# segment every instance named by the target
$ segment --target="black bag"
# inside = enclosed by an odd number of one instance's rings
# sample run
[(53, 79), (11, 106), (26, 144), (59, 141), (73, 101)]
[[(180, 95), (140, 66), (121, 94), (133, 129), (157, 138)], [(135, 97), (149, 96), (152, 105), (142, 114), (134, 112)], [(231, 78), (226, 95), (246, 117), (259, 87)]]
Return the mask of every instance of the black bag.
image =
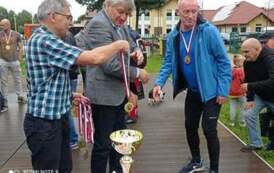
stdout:
[(0, 110), (2, 110), (3, 109), (5, 100), (1, 92), (0, 93)]

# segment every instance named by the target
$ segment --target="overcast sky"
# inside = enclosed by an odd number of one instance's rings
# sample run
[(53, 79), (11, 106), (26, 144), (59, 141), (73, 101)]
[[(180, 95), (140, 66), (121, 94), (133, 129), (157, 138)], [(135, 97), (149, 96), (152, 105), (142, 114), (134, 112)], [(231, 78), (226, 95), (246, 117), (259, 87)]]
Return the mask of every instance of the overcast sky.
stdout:
[[(9, 10), (12, 10), (16, 12), (16, 13), (20, 12), (24, 9), (34, 14), (37, 12), (37, 9), (42, 0), (0, 0), (0, 6), (2, 6)], [(226, 5), (233, 4), (234, 2), (238, 2), (242, 0), (203, 0), (203, 8), (206, 9), (216, 9), (221, 6), (224, 5)], [(80, 5), (74, 0), (68, 0), (71, 4), (72, 6), (71, 10), (73, 15), (75, 19), (77, 18), (81, 15), (85, 13), (85, 7)], [(258, 6), (265, 7), (267, 7), (268, 2), (271, 1), (271, 2), (274, 1), (274, 0), (245, 0), (252, 3)], [(200, 1), (202, 0), (197, 0)]]

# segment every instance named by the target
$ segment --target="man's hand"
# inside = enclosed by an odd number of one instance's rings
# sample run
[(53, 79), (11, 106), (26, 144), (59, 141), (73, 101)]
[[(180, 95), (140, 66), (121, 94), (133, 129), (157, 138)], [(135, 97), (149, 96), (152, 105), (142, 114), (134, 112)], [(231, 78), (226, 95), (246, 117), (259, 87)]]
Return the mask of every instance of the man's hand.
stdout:
[(216, 100), (217, 103), (221, 105), (223, 104), (227, 101), (227, 97), (219, 96), (218, 96)]
[(138, 96), (136, 95), (132, 92), (131, 91), (129, 98), (128, 96), (128, 101), (134, 105), (134, 107), (136, 107), (138, 102)]
[(161, 92), (161, 87), (159, 86), (155, 86), (153, 89), (153, 98), (155, 102), (159, 102), (160, 100), (160, 94), (162, 91)]
[(248, 83), (244, 83), (241, 85), (241, 89), (243, 92), (247, 92), (248, 90)]
[(114, 44), (120, 51), (127, 52), (129, 49), (129, 45), (128, 41), (124, 40), (117, 40), (119, 41), (115, 41)]
[(140, 70), (139, 73), (140, 71), (139, 78), (140, 79), (141, 79), (143, 83), (147, 83), (149, 81), (149, 77), (147, 71), (144, 69), (138, 69)]
[(256, 105), (254, 101), (248, 101), (250, 102), (246, 102), (244, 105), (244, 110), (248, 110), (255, 107)]
[(144, 59), (143, 52), (142, 54), (141, 50), (136, 50), (138, 51), (134, 51), (134, 52), (130, 54), (130, 57), (134, 59), (137, 63), (139, 65), (143, 63)]

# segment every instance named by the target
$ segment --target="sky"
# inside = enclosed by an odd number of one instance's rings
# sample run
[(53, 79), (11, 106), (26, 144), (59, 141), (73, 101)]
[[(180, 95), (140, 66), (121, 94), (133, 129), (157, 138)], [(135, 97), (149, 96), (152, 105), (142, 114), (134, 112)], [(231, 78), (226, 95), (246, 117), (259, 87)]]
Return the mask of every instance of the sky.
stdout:
[[(37, 12), (37, 9), (42, 0), (0, 0), (0, 6), (5, 7), (6, 9), (15, 11), (16, 13), (20, 12), (24, 9), (34, 14)], [(203, 0), (203, 4), (203, 9), (216, 9), (221, 6), (226, 5), (233, 4), (234, 2), (238, 2), (242, 0)], [(79, 4), (74, 0), (67, 0), (70, 2), (71, 6), (71, 11), (74, 18), (75, 19), (76, 19), (81, 15), (85, 13), (85, 6), (83, 6)], [(269, 1), (272, 2), (273, 0), (245, 0), (261, 7), (267, 7)], [(198, 0), (198, 1), (202, 1), (202, 0)], [(274, 2), (273, 3), (270, 4), (274, 4)]]

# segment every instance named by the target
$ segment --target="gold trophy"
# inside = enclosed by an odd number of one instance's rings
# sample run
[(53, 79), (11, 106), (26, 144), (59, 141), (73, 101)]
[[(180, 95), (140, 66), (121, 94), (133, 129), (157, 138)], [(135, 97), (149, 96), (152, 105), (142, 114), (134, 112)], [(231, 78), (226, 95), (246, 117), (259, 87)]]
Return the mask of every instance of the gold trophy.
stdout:
[(112, 145), (117, 152), (123, 155), (120, 160), (120, 163), (122, 167), (123, 171), (123, 173), (130, 173), (130, 169), (131, 165), (134, 161), (131, 156), (139, 147), (141, 144), (143, 139), (143, 135), (140, 131), (127, 129), (123, 129), (125, 130), (119, 130), (111, 133), (110, 138), (112, 142)]

